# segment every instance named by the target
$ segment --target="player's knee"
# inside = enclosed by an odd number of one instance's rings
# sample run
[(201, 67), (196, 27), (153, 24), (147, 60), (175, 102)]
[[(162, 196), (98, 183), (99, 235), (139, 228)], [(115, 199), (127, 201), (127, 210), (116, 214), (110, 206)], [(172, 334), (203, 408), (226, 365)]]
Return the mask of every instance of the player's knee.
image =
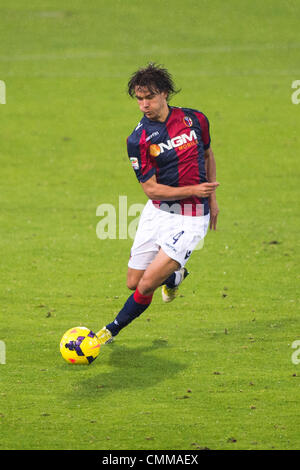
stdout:
[(136, 290), (137, 286), (138, 283), (134, 280), (130, 279), (127, 279), (127, 286), (129, 290), (134, 290), (132, 291)]
[(138, 287), (137, 285), (139, 292), (143, 295), (149, 295), (153, 293), (155, 289), (152, 279), (145, 274), (144, 275), (138, 284)]
[(142, 277), (144, 273), (144, 271), (132, 269), (129, 268), (127, 272), (127, 285), (128, 289), (135, 291), (137, 287), (139, 283), (139, 282)]
[(133, 290), (135, 290), (137, 286), (139, 281), (139, 277), (136, 276), (131, 273), (128, 273), (127, 276), (127, 285), (128, 289), (135, 291)]

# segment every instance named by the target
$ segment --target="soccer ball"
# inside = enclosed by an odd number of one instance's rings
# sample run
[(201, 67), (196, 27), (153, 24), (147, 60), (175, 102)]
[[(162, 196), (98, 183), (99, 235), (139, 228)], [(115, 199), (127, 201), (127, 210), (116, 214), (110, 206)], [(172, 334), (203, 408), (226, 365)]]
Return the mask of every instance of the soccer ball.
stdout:
[(63, 357), (68, 363), (77, 364), (85, 364), (87, 365), (94, 361), (98, 357), (100, 350), (100, 343), (95, 333), (92, 332), (89, 328), (83, 327), (75, 327), (68, 330), (63, 336), (60, 342), (60, 351)]

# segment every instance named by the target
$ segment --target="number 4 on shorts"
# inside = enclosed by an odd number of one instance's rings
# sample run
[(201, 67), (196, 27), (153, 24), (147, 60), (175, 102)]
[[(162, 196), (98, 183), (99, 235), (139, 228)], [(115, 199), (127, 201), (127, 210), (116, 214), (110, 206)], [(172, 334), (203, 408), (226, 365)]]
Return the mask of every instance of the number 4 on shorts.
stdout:
[(184, 232), (185, 231), (182, 231), (178, 233), (173, 237), (173, 244), (177, 243), (177, 242)]

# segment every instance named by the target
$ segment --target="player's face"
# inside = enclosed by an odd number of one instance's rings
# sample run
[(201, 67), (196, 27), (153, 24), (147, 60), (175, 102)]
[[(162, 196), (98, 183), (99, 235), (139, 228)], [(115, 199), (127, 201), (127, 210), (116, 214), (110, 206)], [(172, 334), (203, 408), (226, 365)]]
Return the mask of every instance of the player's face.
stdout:
[(166, 99), (167, 99), (167, 92), (156, 93), (152, 92), (146, 87), (135, 87), (135, 95), (137, 99), (141, 112), (145, 114), (149, 119), (156, 121), (164, 121), (167, 117), (169, 111)]

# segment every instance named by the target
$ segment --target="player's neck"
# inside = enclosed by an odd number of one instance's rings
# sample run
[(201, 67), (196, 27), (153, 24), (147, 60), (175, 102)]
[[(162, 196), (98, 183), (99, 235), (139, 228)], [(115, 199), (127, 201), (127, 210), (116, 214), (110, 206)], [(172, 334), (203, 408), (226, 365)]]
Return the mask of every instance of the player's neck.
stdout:
[(158, 119), (156, 119), (160, 122), (164, 122), (166, 121), (170, 111), (168, 104), (166, 103), (162, 110), (162, 112), (160, 114)]
[(150, 118), (150, 120), (157, 122), (162, 122), (162, 123), (166, 121), (168, 117), (170, 110), (170, 109), (167, 103), (166, 104), (161, 110), (154, 118)]

